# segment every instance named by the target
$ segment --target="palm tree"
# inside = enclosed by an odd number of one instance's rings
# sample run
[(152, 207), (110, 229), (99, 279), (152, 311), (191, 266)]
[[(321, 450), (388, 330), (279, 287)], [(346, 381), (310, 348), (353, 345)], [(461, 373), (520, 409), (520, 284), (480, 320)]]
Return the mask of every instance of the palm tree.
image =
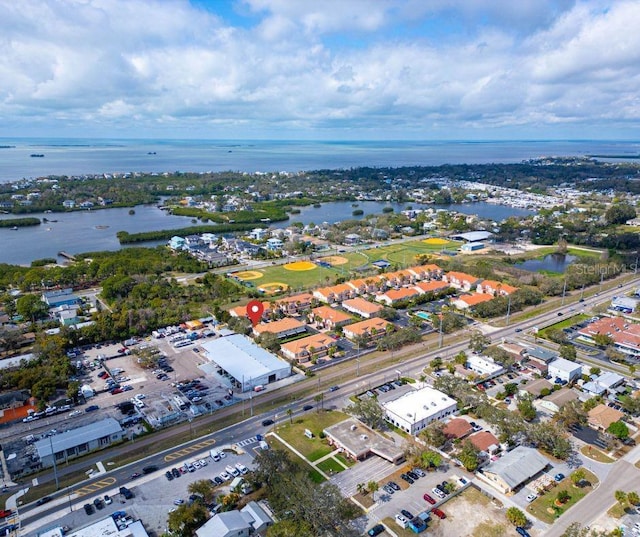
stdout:
[(617, 502), (623, 505), (626, 503), (627, 499), (627, 495), (624, 491), (620, 490), (616, 490), (618, 491), (615, 491), (614, 496)]
[(286, 413), (289, 417), (291, 425), (292, 423), (292, 417), (293, 411), (290, 407), (289, 409), (287, 409)]

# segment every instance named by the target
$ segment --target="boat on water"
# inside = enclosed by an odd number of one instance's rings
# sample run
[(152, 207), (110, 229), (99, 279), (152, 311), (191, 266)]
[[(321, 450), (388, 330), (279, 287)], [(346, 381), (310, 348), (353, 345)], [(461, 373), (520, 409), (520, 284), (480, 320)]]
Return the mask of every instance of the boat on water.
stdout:
[(18, 227), (16, 226), (12, 226), (10, 229), (10, 230), (17, 231), (18, 229)]
[(30, 157), (35, 158), (42, 158), (46, 155), (42, 154), (38, 154), (34, 153), (35, 154), (31, 154)]

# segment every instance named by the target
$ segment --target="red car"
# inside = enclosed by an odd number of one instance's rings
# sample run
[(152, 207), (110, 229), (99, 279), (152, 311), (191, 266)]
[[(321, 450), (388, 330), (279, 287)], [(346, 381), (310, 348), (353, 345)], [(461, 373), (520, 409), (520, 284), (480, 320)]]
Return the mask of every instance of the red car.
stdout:
[(11, 516), (12, 512), (9, 508), (9, 510), (4, 509), (0, 509), (0, 518), (5, 518)]
[(109, 392), (113, 395), (121, 393), (123, 393), (124, 390), (121, 388), (115, 388)]
[(441, 519), (445, 519), (446, 518), (446, 514), (444, 512), (437, 508), (435, 508), (431, 510), (432, 513), (437, 516)]
[(429, 503), (433, 505), (436, 503), (435, 499), (432, 498), (429, 494), (425, 493), (423, 496), (423, 499)]

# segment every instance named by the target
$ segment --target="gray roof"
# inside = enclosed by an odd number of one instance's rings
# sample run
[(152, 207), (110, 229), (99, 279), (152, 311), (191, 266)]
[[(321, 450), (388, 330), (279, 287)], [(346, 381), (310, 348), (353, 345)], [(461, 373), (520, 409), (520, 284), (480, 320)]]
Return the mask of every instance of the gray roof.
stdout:
[(38, 454), (41, 459), (51, 455), (53, 446), (53, 452), (59, 452), (117, 433), (122, 432), (122, 428), (115, 418), (107, 418), (102, 420), (74, 429), (37, 441), (34, 445)]
[(251, 526), (238, 510), (223, 512), (211, 518), (201, 527), (195, 532), (200, 537), (224, 537), (228, 535), (236, 535), (236, 532), (250, 529)]
[(273, 523), (273, 521), (271, 518), (258, 503), (254, 501), (251, 501), (240, 511), (246, 514), (250, 515), (253, 520), (252, 526), (255, 528), (259, 528), (264, 525), (269, 525)]
[(535, 449), (522, 446), (519, 446), (507, 453), (496, 461), (490, 464), (483, 470), (497, 475), (505, 481), (511, 489), (516, 488), (543, 470), (550, 462)]
[(473, 242), (482, 241), (487, 239), (491, 237), (493, 233), (486, 231), (473, 231), (471, 232), (462, 233), (451, 236), (451, 238), (456, 239), (461, 239), (468, 242)]
[(238, 380), (243, 378), (247, 381), (252, 378), (259, 378), (286, 369), (290, 370), (290, 364), (261, 348), (248, 338), (239, 334), (235, 334), (226, 337), (222, 337), (202, 344), (210, 359)]
[(539, 347), (527, 348), (527, 355), (533, 358), (543, 361), (547, 364), (558, 357), (558, 353)]

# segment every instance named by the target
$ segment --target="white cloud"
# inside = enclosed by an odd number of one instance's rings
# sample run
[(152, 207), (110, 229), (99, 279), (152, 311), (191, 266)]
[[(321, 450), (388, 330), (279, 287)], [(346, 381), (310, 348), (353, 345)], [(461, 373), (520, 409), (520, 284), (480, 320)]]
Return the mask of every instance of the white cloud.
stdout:
[(395, 137), (437, 129), (442, 135), (467, 129), (538, 126), (578, 123), (597, 126), (593, 133), (602, 133), (602, 125), (626, 125), (640, 118), (640, 36), (631, 30), (640, 24), (640, 5), (636, 2), (594, 0), (587, 2), (449, 0), (369, 1), (365, 0), (309, 2), (278, 0), (249, 0), (245, 2), (257, 22), (251, 29), (190, 5), (186, 0), (24, 0), (13, 2), (0, 0), (0, 123), (14, 129), (38, 116), (41, 127), (55, 133), (60, 119), (80, 131), (88, 120), (93, 130), (102, 126), (128, 131), (182, 127), (190, 132), (225, 136), (229, 125), (250, 137), (252, 132), (285, 129), (292, 134), (320, 130), (341, 138), (341, 130), (368, 132), (377, 129)]

